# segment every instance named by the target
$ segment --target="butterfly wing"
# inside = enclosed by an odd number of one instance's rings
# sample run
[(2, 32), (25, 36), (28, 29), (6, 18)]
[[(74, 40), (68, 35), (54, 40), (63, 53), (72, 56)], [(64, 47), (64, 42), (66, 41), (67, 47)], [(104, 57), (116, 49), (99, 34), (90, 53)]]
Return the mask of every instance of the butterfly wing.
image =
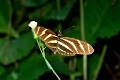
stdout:
[(53, 36), (49, 37), (46, 41), (48, 42), (45, 43), (47, 47), (53, 51), (54, 53), (58, 52), (56, 51), (57, 45), (57, 36)]
[(45, 42), (45, 45), (49, 48), (54, 52), (56, 52), (57, 41), (57, 37), (55, 33), (50, 30), (40, 26), (38, 27), (36, 27), (34, 31), (35, 31), (35, 33), (41, 40)]
[(83, 41), (72, 38), (67, 37), (63, 37), (59, 39), (58, 42), (57, 47), (58, 45), (57, 50), (57, 52), (63, 55), (70, 56), (74, 56), (76, 54), (88, 54), (86, 55), (91, 54), (95, 51), (94, 50), (93, 47), (89, 44)]
[(93, 47), (89, 44), (83, 41), (78, 40), (73, 38), (65, 37), (60, 37), (59, 39), (58, 35), (57, 37), (55, 33), (50, 30), (47, 29), (43, 27), (36, 27), (35, 29), (35, 33), (41, 40), (45, 42), (46, 46), (51, 49), (54, 53), (57, 52), (63, 55), (70, 56), (74, 56), (76, 54), (92, 54), (94, 51)]
[(35, 33), (42, 41), (46, 42), (46, 39), (50, 37), (52, 34), (52, 36), (56, 36), (56, 34), (50, 30), (46, 28), (40, 26), (38, 27), (37, 27), (34, 29)]

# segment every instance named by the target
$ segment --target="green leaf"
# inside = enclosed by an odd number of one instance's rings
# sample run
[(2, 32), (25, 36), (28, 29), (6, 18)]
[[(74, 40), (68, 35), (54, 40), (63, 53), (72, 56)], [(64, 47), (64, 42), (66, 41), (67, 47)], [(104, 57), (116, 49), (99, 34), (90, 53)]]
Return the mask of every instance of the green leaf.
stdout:
[(88, 74), (90, 80), (92, 80), (92, 78), (94, 74), (97, 67), (98, 63), (100, 57), (96, 54), (92, 55), (90, 55), (88, 59), (88, 72), (89, 76)]
[(46, 20), (51, 19), (52, 19), (52, 16), (54, 16), (54, 19), (59, 20), (65, 20), (69, 14), (73, 6), (76, 1), (77, 0), (72, 0), (71, 2), (67, 4), (63, 7), (62, 7), (60, 11), (56, 12), (53, 12), (46, 16), (45, 18)]
[(70, 6), (72, 5), (67, 5), (63, 7), (59, 12), (55, 13), (53, 13), (47, 16), (46, 19), (51, 19), (53, 15), (54, 17), (54, 19), (59, 20), (65, 20), (67, 17), (72, 7)]
[(4, 72), (0, 77), (0, 80), (15, 80), (15, 77), (14, 79), (13, 75), (15, 72), (15, 66), (11, 65), (12, 66), (7, 67)]
[[(89, 55), (88, 58), (87, 62), (88, 60), (87, 64), (88, 62), (88, 67), (87, 65), (89, 79), (92, 79), (93, 76), (98, 64), (99, 58), (100, 57), (96, 54), (92, 54), (94, 55)], [(79, 60), (78, 58), (77, 68), (79, 72), (83, 73), (83, 58), (82, 56)]]
[[(118, 14), (120, 14), (119, 10), (120, 8), (120, 4), (119, 6), (120, 1), (119, 1), (113, 6), (111, 5), (112, 1), (113, 0), (103, 0), (95, 1), (97, 0), (90, 1), (88, 0), (86, 3), (84, 10), (85, 24), (84, 29), (85, 27), (85, 41), (90, 43), (91, 44), (95, 43), (97, 38), (99, 37), (102, 38), (110, 38), (112, 36), (117, 35), (120, 30), (120, 23), (119, 25), (120, 17), (119, 19), (120, 15)], [(66, 35), (64, 36), (72, 37), (77, 39), (81, 39), (81, 34), (80, 30), (81, 30), (80, 26), (80, 22), (79, 19), (77, 19), (73, 18), (68, 24), (71, 24), (69, 27), (75, 25), (74, 28), (71, 28), (65, 32), (63, 33), (66, 33), (62, 36)], [(73, 24), (70, 23), (75, 23)]]
[(56, 55), (52, 56), (48, 56), (46, 55), (47, 58), (54, 70), (58, 73), (64, 74), (65, 75), (69, 75), (70, 73), (68, 66), (63, 63), (60, 59), (59, 56)]
[(75, 18), (71, 19), (68, 23), (70, 25), (66, 25), (68, 26), (68, 30), (67, 27), (64, 32), (63, 30), (63, 37), (69, 37), (77, 39), (79, 39), (80, 41), (81, 37), (80, 28), (80, 23), (79, 19), (76, 19)]
[(0, 0), (0, 5), (2, 5), (2, 7), (0, 7), (0, 32), (5, 33), (9, 32), (8, 31), (9, 19), (10, 15), (9, 17), (10, 13), (9, 14), (10, 10), (9, 12), (9, 6), (8, 5), (9, 1), (7, 0)]
[(18, 38), (18, 36), (19, 36), (16, 32), (11, 26), (10, 20), (11, 18), (12, 9), (11, 8), (11, 4), (9, 0), (0, 0), (0, 5), (2, 5), (2, 7), (0, 7), (0, 33), (7, 33), (8, 35), (8, 33), (12, 36), (16, 38)]
[(0, 76), (5, 72), (5, 68), (0, 65)]
[(46, 72), (50, 70), (48, 69), (46, 64), (42, 56), (38, 54), (35, 54), (33, 55), (24, 61), (19, 64), (19, 68), (18, 79), (16, 80), (31, 80), (39, 78), (39, 76), (41, 76)]
[(28, 54), (32, 49), (34, 46), (34, 40), (31, 33), (27, 33), (22, 35), (21, 34), (20, 38), (12, 40), (8, 41), (10, 40), (2, 39), (1, 37), (0, 42), (0, 46), (1, 50), (0, 57), (0, 61), (5, 64), (9, 64), (15, 61), (24, 57), (28, 55)]
[[(18, 80), (22, 80), (20, 79), (24, 80), (28, 79), (26, 80), (31, 80), (36, 79), (43, 75), (45, 73), (49, 71), (51, 71), (52, 74), (52, 72), (48, 67), (44, 60), (44, 59), (41, 54), (39, 55), (40, 54), (35, 54), (33, 55), (28, 59), (20, 63), (19, 66)], [(61, 62), (58, 56), (54, 55), (55, 56), (46, 55), (47, 59), (50, 63), (54, 70), (58, 73), (64, 74), (65, 75), (69, 75), (69, 70), (67, 66)]]
[(25, 0), (24, 6), (25, 5), (27, 7), (35, 7), (40, 6), (47, 2), (47, 0)]
[(86, 3), (85, 10), (84, 8), (85, 12), (84, 11), (85, 15), (85, 30), (86, 40), (87, 40), (92, 43), (95, 43), (97, 38), (99, 37), (104, 38), (110, 38), (112, 36), (116, 35), (120, 29), (120, 23), (119, 25), (120, 17), (119, 19), (120, 15), (119, 16), (120, 12), (119, 13), (120, 6), (120, 1), (116, 2), (118, 3), (113, 6), (111, 5), (113, 0), (98, 0), (100, 1), (94, 0), (90, 1), (88, 0)]
[(80, 59), (79, 57), (77, 64), (77, 68), (80, 73), (83, 73), (83, 57), (81, 57)]

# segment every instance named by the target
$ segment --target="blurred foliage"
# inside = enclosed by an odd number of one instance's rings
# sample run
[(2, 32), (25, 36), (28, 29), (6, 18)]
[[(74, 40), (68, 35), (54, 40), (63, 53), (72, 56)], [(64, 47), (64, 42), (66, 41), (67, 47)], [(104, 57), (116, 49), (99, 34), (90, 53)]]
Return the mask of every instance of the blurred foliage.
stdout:
[[(44, 74), (48, 73), (52, 73), (47, 67), (44, 60), (43, 59), (37, 46), (30, 29), (28, 26), (29, 22), (33, 20), (37, 21), (39, 25), (43, 26), (50, 29), (56, 33), (60, 30), (58, 30), (58, 25), (56, 24), (61, 23), (62, 27), (63, 36), (73, 37), (74, 38), (81, 39), (80, 28), (80, 16), (79, 1), (77, 0), (60, 0), (60, 3), (57, 4), (57, 0), (0, 0), (0, 5), (2, 5), (2, 7), (0, 7), (0, 80), (27, 80), (40, 79)], [(117, 34), (120, 29), (120, 2), (119, 0), (115, 3), (112, 2), (115, 0), (85, 0), (84, 3), (84, 8), (85, 30), (85, 40), (91, 44), (95, 44), (98, 37), (101, 38), (109, 38), (112, 36)], [(74, 78), (82, 76), (83, 70), (82, 56), (78, 55), (73, 57), (68, 57), (62, 56), (58, 54), (54, 55), (53, 54), (49, 49), (46, 49), (46, 56), (48, 60), (51, 64), (52, 66), (58, 74), (60, 74), (70, 77), (65, 80), (69, 80), (69, 79), (72, 75)], [(95, 53), (94, 54), (89, 56), (88, 61), (88, 70), (89, 80), (91, 80), (93, 76), (97, 66), (98, 65), (99, 57), (100, 56)], [(70, 61), (75, 59), (76, 58), (77, 60), (75, 65), (74, 63), (70, 65)], [(60, 4), (60, 11), (58, 8), (57, 5)], [(69, 27), (74, 26), (74, 29)], [(72, 67), (71, 66), (74, 66), (74, 68)]]

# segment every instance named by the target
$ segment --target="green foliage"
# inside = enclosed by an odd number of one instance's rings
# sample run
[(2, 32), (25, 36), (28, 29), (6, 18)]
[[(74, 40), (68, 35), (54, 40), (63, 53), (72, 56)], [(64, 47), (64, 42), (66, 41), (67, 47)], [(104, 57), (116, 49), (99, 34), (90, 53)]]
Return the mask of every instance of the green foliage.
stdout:
[[(95, 55), (90, 55), (88, 59), (89, 63), (88, 61), (88, 69), (89, 79), (92, 80), (92, 78), (94, 74), (95, 70), (97, 67), (99, 59), (99, 57), (96, 53)], [(80, 72), (83, 72), (83, 59), (81, 58), (77, 60), (79, 61), (78, 62), (77, 67)]]
[[(57, 12), (53, 12), (46, 16), (45, 18), (46, 20), (51, 19), (52, 19), (52, 16), (54, 16), (54, 19), (59, 20), (65, 20), (69, 14), (73, 6), (76, 1), (77, 0), (72, 0), (72, 2), (71, 2), (68, 4), (67, 4), (61, 8), (61, 10)], [(52, 9), (51, 8), (51, 10), (52, 10)]]
[(22, 80), (20, 79), (25, 80), (31, 80), (36, 78), (36, 79), (40, 77), (38, 76), (42, 76), (45, 72), (49, 70), (46, 65), (44, 60), (41, 55), (37, 54), (32, 55), (30, 58), (29, 58), (24, 61), (23, 61), (19, 64), (20, 66), (19, 67), (18, 80)]
[(86, 33), (84, 34), (87, 34), (91, 33), (90, 35), (86, 35), (86, 39), (89, 40), (90, 40), (91, 43), (95, 43), (96, 41), (95, 39), (98, 37), (105, 38), (105, 37), (109, 38), (114, 35), (117, 34), (120, 29), (119, 24), (120, 23), (118, 23), (120, 19), (117, 18), (120, 17), (119, 12), (118, 12), (120, 7), (119, 3), (114, 6), (110, 4), (112, 4), (112, 0), (108, 0), (104, 1), (105, 0), (96, 1), (92, 0), (94, 1), (89, 1), (86, 3), (90, 3), (86, 5), (85, 8), (85, 25), (87, 28), (85, 29)]
[[(117, 34), (120, 29), (120, 27), (118, 26), (120, 26), (119, 22), (120, 20), (119, 15), (120, 17), (119, 13), (120, 14), (119, 10), (120, 6), (119, 4), (120, 2), (116, 2), (118, 3), (114, 5), (112, 5), (112, 0), (104, 0), (106, 1), (102, 0), (98, 1), (92, 0), (92, 1), (87, 0), (85, 4), (84, 13), (85, 19), (84, 23), (85, 21), (85, 38), (87, 42), (92, 43), (90, 44), (96, 43), (96, 39), (99, 37), (104, 38), (110, 38), (112, 36)], [(80, 24), (79, 23), (80, 21), (75, 19), (76, 23), (74, 28), (65, 33), (65, 35), (71, 35), (69, 36), (79, 38), (80, 36), (80, 26), (79, 28)], [(74, 33), (78, 36), (74, 36), (73, 32), (72, 34), (73, 31), (74, 29)], [(70, 20), (73, 21), (75, 20)]]
[(0, 0), (0, 5), (2, 5), (2, 7), (0, 7), (0, 32), (4, 33), (2, 32), (7, 33), (8, 31), (9, 19), (10, 15), (9, 10), (8, 4), (9, 5), (7, 0), (2, 1), (4, 0)]
[[(88, 69), (89, 79), (92, 80), (92, 78), (94, 74), (98, 64), (99, 58), (99, 57), (96, 53), (95, 55), (91, 55), (89, 59), (88, 57), (89, 64), (88, 62)], [(91, 66), (91, 64), (92, 64), (92, 65)]]
[(25, 0), (24, 5), (27, 7), (35, 7), (40, 6), (46, 3), (48, 1), (46, 0)]
[(4, 73), (5, 69), (5, 68), (0, 65), (0, 76)]
[[(58, 27), (55, 22), (59, 23), (63, 26), (62, 27), (63, 36), (71, 37), (79, 39), (81, 39), (80, 28), (80, 17), (82, 16), (79, 16), (80, 12), (79, 5), (79, 1), (75, 0), (60, 0), (60, 11), (58, 7), (57, 2), (58, 1), (52, 0), (24, 0), (12, 0), (0, 0), (0, 5), (2, 5), (2, 7), (0, 7), (0, 80), (29, 80), (38, 79), (46, 73), (50, 71), (52, 75), (52, 73), (48, 68), (42, 56), (41, 55), (37, 45), (35, 47), (35, 41), (33, 38), (32, 32), (28, 26), (29, 22), (33, 20), (37, 21), (40, 26), (43, 26), (52, 30), (53, 31), (58, 30)], [(113, 4), (112, 3), (113, 0), (85, 0), (84, 5), (84, 10), (85, 40), (91, 44), (95, 44), (98, 37), (101, 38), (109, 38), (114, 35), (118, 34), (120, 30), (120, 10), (119, 12), (120, 6), (120, 1), (118, 0), (117, 3)], [(62, 56), (58, 54), (54, 55), (50, 54), (51, 52), (46, 47), (46, 56), (51, 65), (58, 74), (62, 74), (66, 76), (71, 77), (75, 80), (76, 77), (72, 77), (76, 75), (80, 77), (81, 77), (83, 72), (83, 62), (82, 57), (77, 58), (76, 65), (72, 65), (77, 67), (72, 71), (69, 68), (69, 62), (72, 58)], [(88, 57), (88, 75), (90, 80), (92, 79), (97, 67), (100, 57), (95, 53), (94, 53)], [(69, 27), (74, 26), (73, 29)], [(68, 59), (66, 62), (66, 58)], [(52, 17), (53, 15), (54, 19)]]
[(56, 71), (61, 74), (68, 75), (69, 75), (70, 72), (67, 65), (63, 62), (60, 60), (59, 56), (55, 55), (57, 56), (50, 56), (52, 57), (47, 56), (47, 58), (50, 63), (54, 69)]
[(34, 41), (32, 35), (33, 34), (27, 33), (22, 35), (21, 36), (21, 37), (17, 39), (11, 40), (10, 41), (6, 39), (2, 38), (0, 40), (1, 45), (0, 46), (1, 50), (0, 61), (4, 64), (8, 64), (13, 63), (13, 62), (26, 56), (34, 46)]

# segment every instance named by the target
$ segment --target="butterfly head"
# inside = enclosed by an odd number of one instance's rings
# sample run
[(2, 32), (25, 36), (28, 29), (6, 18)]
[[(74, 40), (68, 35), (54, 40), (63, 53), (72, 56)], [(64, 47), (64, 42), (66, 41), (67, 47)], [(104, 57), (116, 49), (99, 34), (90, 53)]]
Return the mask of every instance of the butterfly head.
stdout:
[(62, 35), (61, 31), (59, 30), (58, 34), (58, 38), (60, 38)]

